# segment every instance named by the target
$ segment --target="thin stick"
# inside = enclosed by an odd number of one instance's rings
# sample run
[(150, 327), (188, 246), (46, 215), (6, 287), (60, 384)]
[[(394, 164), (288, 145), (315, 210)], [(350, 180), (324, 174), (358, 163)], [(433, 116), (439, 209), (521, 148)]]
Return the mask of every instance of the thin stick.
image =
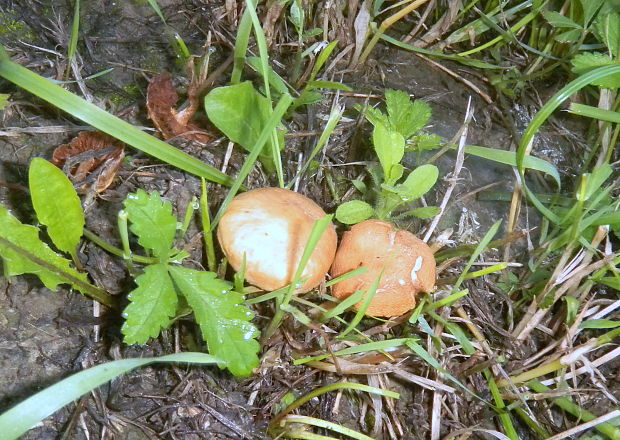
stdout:
[(471, 97), (469, 97), (464, 122), (457, 152), (457, 157), (453, 173), (449, 179), (450, 185), (447, 190), (440, 206), (440, 213), (434, 217), (432, 222), (424, 237), (423, 241), (427, 243), (436, 228), (445, 211), (448, 202), (454, 189), (456, 186), (460, 172), (462, 168), (464, 160), (464, 149), (466, 142), (468, 131), (468, 126), (473, 116), (473, 109), (471, 105)]

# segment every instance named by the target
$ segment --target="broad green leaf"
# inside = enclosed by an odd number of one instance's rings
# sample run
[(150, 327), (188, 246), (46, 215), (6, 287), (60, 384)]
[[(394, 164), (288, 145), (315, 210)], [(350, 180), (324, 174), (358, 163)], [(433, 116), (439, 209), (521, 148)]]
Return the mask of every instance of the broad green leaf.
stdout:
[(176, 231), (177, 225), (177, 219), (172, 212), (172, 206), (169, 201), (162, 202), (160, 195), (155, 190), (148, 195), (145, 190), (140, 189), (134, 194), (129, 194), (124, 202), (125, 210), (131, 223), (130, 230), (136, 235), (141, 246), (152, 251), (154, 256), (163, 261), (169, 256)]
[[(251, 82), (247, 81), (236, 85), (215, 88), (209, 92), (205, 98), (205, 110), (211, 122), (231, 140), (237, 143), (248, 152), (252, 151), (259, 137), (271, 114), (271, 101), (255, 90)], [(270, 136), (260, 156), (261, 161), (270, 172), (274, 170), (274, 166), (272, 154), (272, 141)], [(282, 149), (284, 145), (284, 134), (283, 130), (278, 130), (278, 149)]]
[(243, 303), (243, 296), (239, 293), (230, 290), (230, 284), (216, 278), (216, 274), (211, 272), (202, 272), (176, 266), (169, 268), (169, 272), (178, 290), (184, 295), (194, 312), (196, 320), (199, 324), (204, 338), (209, 348), (209, 352), (226, 362), (226, 367), (236, 376), (249, 376), (254, 368), (259, 365), (258, 353), (260, 346), (255, 339), (258, 335), (258, 331), (251, 321), (253, 314)]
[(312, 90), (322, 88), (324, 89), (341, 90), (350, 92), (354, 89), (342, 83), (333, 81), (322, 81), (316, 80), (308, 83), (307, 86), (307, 90)]
[(426, 102), (417, 100), (412, 102), (409, 96), (406, 92), (398, 90), (391, 90), (387, 89), (385, 93), (387, 111), (389, 120), (392, 128), (397, 131), (406, 139), (407, 139), (427, 125), (430, 120), (432, 112), (430, 107)]
[(159, 357), (149, 358), (130, 358), (104, 363), (76, 373), (37, 393), (0, 415), (0, 431), (3, 440), (15, 440), (49, 416), (87, 393), (109, 381), (136, 368), (157, 362), (178, 363), (214, 364), (221, 361), (213, 356), (201, 353), (186, 352)]
[(357, 200), (342, 203), (336, 210), (335, 216), (338, 221), (344, 224), (356, 224), (368, 219), (373, 216), (374, 210), (372, 206), (365, 202)]
[[(606, 66), (616, 65), (619, 63), (607, 55), (596, 53), (582, 53), (574, 57), (572, 61), (573, 66), (572, 70), (575, 74), (580, 75), (587, 73), (596, 68)], [(614, 74), (592, 81), (591, 84), (599, 87), (613, 89), (620, 87), (620, 74)]]
[(543, 10), (542, 14), (544, 17), (553, 27), (564, 28), (582, 29), (582, 26), (561, 14), (557, 12), (548, 10)]
[(600, 39), (604, 42), (608, 49), (609, 53), (613, 56), (618, 56), (620, 49), (620, 13), (614, 13), (601, 16), (600, 14), (596, 25), (596, 29)]
[(425, 164), (413, 170), (402, 184), (397, 186), (400, 197), (405, 201), (411, 201), (420, 198), (430, 190), (436, 182), (438, 178), (439, 171), (437, 167), (431, 164)]
[(62, 170), (44, 159), (36, 158), (31, 161), (29, 172), (29, 184), (33, 206), (36, 212), (39, 222), (45, 225), (49, 236), (58, 249), (75, 256), (77, 246), (83, 233), (84, 223), (84, 216), (80, 200), (72, 184)]
[(406, 152), (430, 150), (438, 148), (442, 144), (442, 139), (439, 135), (433, 134), (422, 133), (422, 134), (415, 135), (409, 139), (406, 148)]
[(615, 320), (597, 319), (591, 319), (593, 320), (588, 320), (581, 323), (579, 327), (583, 329), (611, 329), (615, 328), (620, 327), (620, 321)]
[(302, 92), (300, 96), (295, 99), (292, 105), (293, 109), (304, 105), (308, 105), (316, 103), (322, 101), (323, 95), (319, 92), (311, 90), (311, 88), (307, 88)]
[[(515, 152), (485, 147), (471, 145), (465, 146), (465, 152), (472, 155), (496, 162), (512, 166), (517, 166), (517, 156)], [(560, 176), (556, 167), (552, 164), (542, 159), (529, 155), (524, 158), (524, 167), (530, 169), (543, 172), (551, 176), (559, 187), (561, 186)]]
[(21, 224), (4, 206), (0, 205), (0, 255), (3, 259), (4, 264), (5, 276), (9, 277), (26, 273), (37, 275), (47, 288), (56, 291), (59, 284), (69, 284), (83, 292), (90, 286), (87, 281), (86, 275), (78, 272), (70, 267), (70, 262), (53, 251), (43, 242), (39, 238), (39, 231), (35, 226)]
[[(390, 130), (382, 124), (375, 125), (373, 133), (373, 142), (377, 156), (382, 166), (386, 179), (389, 177), (391, 168), (402, 160), (404, 153), (405, 138), (400, 133)], [(385, 182), (389, 184), (393, 184), (393, 182)]]
[(162, 328), (166, 328), (170, 325), (171, 319), (175, 314), (177, 302), (177, 296), (165, 264), (153, 264), (145, 267), (144, 273), (134, 279), (138, 287), (129, 294), (128, 298), (131, 302), (125, 309), (123, 315), (126, 320), (121, 330), (124, 335), (124, 341), (128, 344), (144, 344), (151, 338), (158, 336)]
[(292, 0), (290, 8), (289, 17), (290, 21), (292, 22), (296, 29), (300, 37), (303, 32), (304, 23), (305, 19), (304, 15), (304, 11), (300, 0)]

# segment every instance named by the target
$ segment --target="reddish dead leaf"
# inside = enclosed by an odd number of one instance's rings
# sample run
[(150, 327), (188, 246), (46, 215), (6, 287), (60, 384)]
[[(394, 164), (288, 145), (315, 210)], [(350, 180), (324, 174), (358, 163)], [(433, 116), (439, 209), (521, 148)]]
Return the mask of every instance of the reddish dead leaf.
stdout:
[(56, 166), (61, 167), (73, 182), (84, 187), (92, 187), (99, 194), (109, 187), (122, 163), (124, 156), (124, 145), (116, 139), (102, 132), (82, 132), (68, 144), (62, 145), (54, 150), (52, 161)]
[(165, 72), (152, 79), (147, 90), (147, 107), (149, 117), (166, 140), (176, 137), (181, 137), (203, 143), (209, 142), (212, 137), (207, 133), (196, 125), (188, 121), (195, 115), (199, 105), (199, 102), (195, 87), (191, 86), (188, 94), (189, 101), (189, 105), (180, 112), (176, 110), (176, 105), (178, 100), (178, 96), (169, 73)]

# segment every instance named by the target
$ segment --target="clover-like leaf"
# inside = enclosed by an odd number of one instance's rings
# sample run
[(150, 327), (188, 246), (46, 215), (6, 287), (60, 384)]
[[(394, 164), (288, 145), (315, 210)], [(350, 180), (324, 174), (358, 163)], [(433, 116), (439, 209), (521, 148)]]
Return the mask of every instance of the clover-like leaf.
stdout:
[(124, 202), (125, 211), (131, 224), (130, 229), (136, 235), (141, 246), (152, 251), (154, 256), (163, 261), (169, 256), (171, 250), (177, 227), (177, 219), (172, 212), (172, 206), (169, 201), (163, 202), (159, 194), (155, 190), (150, 194), (141, 189), (134, 194), (129, 194)]
[(36, 212), (39, 222), (45, 225), (49, 236), (58, 249), (75, 256), (77, 246), (83, 233), (84, 223), (84, 216), (80, 200), (71, 182), (61, 170), (51, 163), (41, 158), (36, 158), (31, 161), (29, 172), (29, 184), (33, 206)]
[(131, 302), (125, 309), (123, 315), (126, 320), (121, 330), (124, 335), (124, 341), (128, 344), (145, 344), (149, 338), (158, 336), (162, 328), (166, 328), (170, 325), (171, 319), (175, 314), (177, 302), (177, 295), (165, 264), (154, 264), (145, 267), (144, 273), (136, 277), (135, 281), (138, 286), (127, 296)]
[(38, 276), (46, 287), (55, 291), (58, 285), (64, 283), (69, 284), (82, 292), (97, 288), (88, 283), (86, 275), (78, 272), (70, 266), (70, 261), (57, 254), (39, 239), (39, 231), (36, 227), (22, 224), (4, 206), (0, 205), (0, 254), (4, 263), (4, 275), (8, 277), (28, 273)]
[(373, 216), (374, 210), (372, 206), (365, 202), (357, 200), (353, 200), (339, 205), (336, 211), (335, 216), (338, 221), (344, 224), (355, 224), (364, 221)]
[(189, 305), (193, 309), (196, 320), (199, 324), (210, 353), (226, 362), (226, 367), (236, 376), (248, 376), (259, 363), (257, 354), (260, 348), (258, 343), (255, 339), (258, 335), (258, 329), (250, 322), (254, 313), (243, 304), (243, 296), (239, 293), (232, 291), (230, 283), (217, 279), (215, 273), (198, 271), (176, 266), (168, 268), (176, 287), (185, 297)]

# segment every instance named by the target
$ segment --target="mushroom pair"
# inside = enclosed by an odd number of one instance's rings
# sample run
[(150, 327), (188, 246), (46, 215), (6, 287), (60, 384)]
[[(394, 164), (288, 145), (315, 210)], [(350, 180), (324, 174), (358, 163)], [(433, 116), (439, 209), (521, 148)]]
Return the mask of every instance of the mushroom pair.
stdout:
[[(381, 274), (381, 279), (372, 301), (366, 312), (370, 316), (387, 317), (399, 316), (415, 307), (417, 293), (432, 291), (435, 281), (435, 262), (432, 250), (422, 241), (407, 231), (397, 231), (391, 223), (378, 220), (368, 220), (352, 227), (350, 231), (345, 232), (337, 251), (337, 236), (333, 224), (325, 230), (301, 276), (305, 281), (296, 291), (303, 294), (319, 285), (328, 270), (334, 278), (363, 266), (369, 271), (339, 283), (333, 286), (333, 295), (342, 300), (359, 290), (367, 290)], [(318, 205), (307, 197), (289, 190), (277, 188), (262, 188), (243, 193), (234, 198), (219, 223), (217, 234), (222, 249), (232, 267), (238, 271), (246, 258), (245, 275), (248, 282), (262, 289), (270, 291), (283, 287), (291, 282), (300, 260), (314, 223), (326, 215)]]

